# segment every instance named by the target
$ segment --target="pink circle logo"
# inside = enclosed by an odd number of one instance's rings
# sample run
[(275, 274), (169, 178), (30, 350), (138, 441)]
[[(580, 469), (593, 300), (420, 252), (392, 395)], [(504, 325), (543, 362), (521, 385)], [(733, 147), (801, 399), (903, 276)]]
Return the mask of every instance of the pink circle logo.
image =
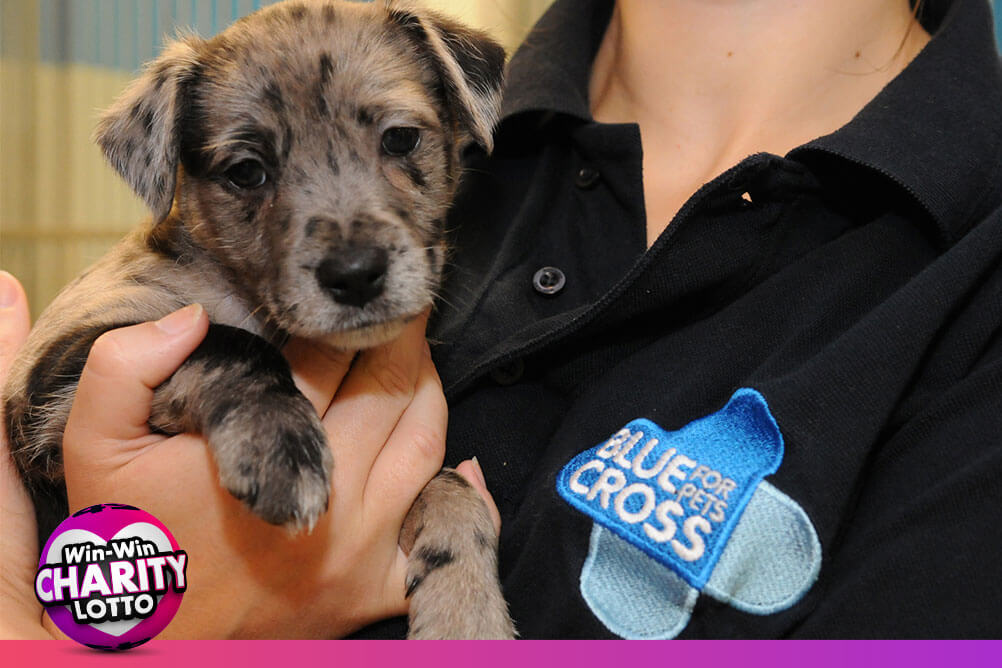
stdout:
[(143, 644), (161, 632), (176, 614), (186, 587), (187, 556), (166, 527), (152, 515), (132, 506), (120, 504), (99, 504), (79, 511), (62, 522), (48, 540), (42, 552), (35, 580), (35, 593), (54, 623), (69, 637), (90, 647), (109, 650), (124, 650)]

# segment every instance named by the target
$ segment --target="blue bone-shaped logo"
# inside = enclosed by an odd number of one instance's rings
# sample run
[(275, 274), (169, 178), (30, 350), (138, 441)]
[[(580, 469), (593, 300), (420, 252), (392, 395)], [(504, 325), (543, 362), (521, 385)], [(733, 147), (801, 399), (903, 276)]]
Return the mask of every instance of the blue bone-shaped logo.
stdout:
[(721, 411), (691, 423), (677, 432), (667, 432), (648, 420), (634, 420), (607, 441), (577, 456), (560, 471), (556, 487), (563, 498), (595, 521), (589, 553), (581, 575), (582, 595), (598, 618), (613, 632), (624, 637), (675, 637), (686, 625), (700, 591), (748, 612), (765, 615), (790, 606), (802, 597), (816, 578), (822, 557), (814, 526), (798, 504), (762, 479), (777, 470), (783, 458), (783, 439), (763, 397), (755, 390), (741, 389)]

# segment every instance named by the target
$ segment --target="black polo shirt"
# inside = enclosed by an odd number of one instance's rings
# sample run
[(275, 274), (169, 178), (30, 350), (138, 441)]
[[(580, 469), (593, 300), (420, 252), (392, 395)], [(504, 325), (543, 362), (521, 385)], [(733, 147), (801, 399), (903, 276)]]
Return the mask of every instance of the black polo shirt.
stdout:
[(519, 632), (526, 638), (935, 637), (1002, 636), (1002, 73), (986, 0), (924, 3), (922, 20), (934, 38), (916, 59), (846, 127), (783, 155), (755, 154), (698, 190), (648, 251), (641, 177), (641, 139), (636, 125), (603, 125), (591, 120), (587, 96), (590, 64), (611, 13), (610, 1), (559, 0), (542, 19), (510, 64), (509, 91), (493, 157), (473, 154), (454, 216), (453, 263), (432, 331), (435, 358), (451, 405), (447, 464), (477, 455), (502, 514), (500, 577)]

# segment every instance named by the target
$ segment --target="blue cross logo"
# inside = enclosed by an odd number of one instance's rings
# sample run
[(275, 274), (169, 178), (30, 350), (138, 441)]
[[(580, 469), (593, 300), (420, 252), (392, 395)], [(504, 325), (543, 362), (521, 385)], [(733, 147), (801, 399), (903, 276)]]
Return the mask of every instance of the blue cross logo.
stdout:
[(820, 571), (821, 549), (814, 527), (801, 506), (763, 479), (778, 470), (783, 458), (783, 439), (762, 395), (751, 389), (739, 389), (723, 409), (671, 433), (648, 420), (634, 420), (605, 442), (576, 456), (558, 474), (557, 489), (565, 501), (594, 520), (588, 556), (581, 573), (581, 594), (595, 615), (615, 634), (629, 638), (672, 638), (685, 628), (700, 592), (746, 612), (765, 615), (793, 606), (810, 588)]

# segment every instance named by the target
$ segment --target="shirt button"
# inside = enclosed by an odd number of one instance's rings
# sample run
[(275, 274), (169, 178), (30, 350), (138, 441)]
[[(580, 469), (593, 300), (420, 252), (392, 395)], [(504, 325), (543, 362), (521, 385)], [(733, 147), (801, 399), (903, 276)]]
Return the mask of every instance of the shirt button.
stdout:
[(496, 368), (490, 372), (491, 378), (500, 385), (505, 386), (513, 385), (521, 379), (524, 373), (525, 365), (523, 359), (515, 359), (508, 363)]
[(548, 295), (554, 295), (561, 291), (564, 287), (566, 282), (566, 278), (563, 272), (559, 268), (547, 266), (540, 269), (536, 272), (533, 278), (533, 286), (535, 290), (541, 294)]
[(588, 167), (583, 167), (578, 172), (576, 176), (575, 182), (578, 187), (582, 189), (591, 189), (596, 185), (600, 178), (600, 173), (595, 169)]

